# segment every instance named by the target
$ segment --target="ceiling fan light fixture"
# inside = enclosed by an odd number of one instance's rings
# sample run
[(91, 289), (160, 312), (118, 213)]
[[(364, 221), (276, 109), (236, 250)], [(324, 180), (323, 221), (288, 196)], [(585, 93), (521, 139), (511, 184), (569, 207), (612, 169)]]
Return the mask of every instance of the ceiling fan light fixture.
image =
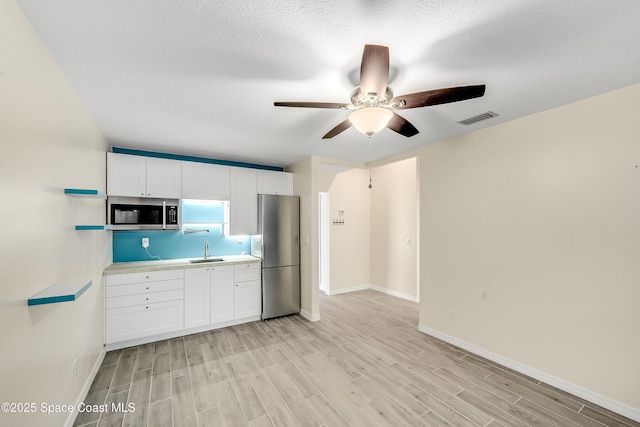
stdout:
[(379, 107), (365, 107), (353, 111), (349, 116), (349, 120), (356, 129), (363, 134), (371, 136), (379, 132), (386, 127), (393, 116), (393, 112), (387, 108)]

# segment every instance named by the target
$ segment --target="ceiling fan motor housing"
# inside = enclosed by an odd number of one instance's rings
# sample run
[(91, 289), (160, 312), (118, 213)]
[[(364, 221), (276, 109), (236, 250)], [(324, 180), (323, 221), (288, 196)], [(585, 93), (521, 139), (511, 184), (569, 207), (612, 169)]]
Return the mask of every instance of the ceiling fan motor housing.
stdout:
[(363, 94), (359, 85), (351, 93), (350, 99), (355, 108), (369, 107), (376, 106), (383, 106), (388, 107), (390, 103), (394, 96), (393, 91), (391, 87), (387, 86), (384, 94), (380, 97), (378, 94), (374, 93)]

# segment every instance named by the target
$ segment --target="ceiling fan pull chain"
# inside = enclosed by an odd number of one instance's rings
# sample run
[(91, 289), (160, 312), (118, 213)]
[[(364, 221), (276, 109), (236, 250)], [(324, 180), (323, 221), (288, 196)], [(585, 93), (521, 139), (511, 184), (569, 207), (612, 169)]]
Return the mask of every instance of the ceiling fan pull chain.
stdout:
[(369, 135), (369, 183), (368, 188), (371, 189), (372, 189), (371, 169), (371, 164), (370, 166), (372, 155), (372, 135)]

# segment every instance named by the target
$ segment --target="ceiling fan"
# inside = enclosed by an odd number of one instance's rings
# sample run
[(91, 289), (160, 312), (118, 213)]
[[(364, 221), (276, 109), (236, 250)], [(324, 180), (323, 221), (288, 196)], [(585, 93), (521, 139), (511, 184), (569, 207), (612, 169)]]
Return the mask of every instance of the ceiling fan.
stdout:
[(455, 102), (484, 96), (485, 85), (476, 85), (444, 88), (425, 91), (399, 96), (394, 96), (393, 90), (388, 86), (389, 70), (389, 50), (387, 46), (371, 45), (365, 45), (360, 68), (360, 86), (355, 88), (351, 93), (351, 103), (303, 102), (273, 102), (276, 107), (296, 107), (353, 110), (347, 119), (336, 126), (323, 136), (323, 139), (331, 138), (354, 126), (359, 132), (370, 136), (380, 131), (386, 127), (406, 137), (413, 136), (420, 132), (413, 125), (394, 111)]

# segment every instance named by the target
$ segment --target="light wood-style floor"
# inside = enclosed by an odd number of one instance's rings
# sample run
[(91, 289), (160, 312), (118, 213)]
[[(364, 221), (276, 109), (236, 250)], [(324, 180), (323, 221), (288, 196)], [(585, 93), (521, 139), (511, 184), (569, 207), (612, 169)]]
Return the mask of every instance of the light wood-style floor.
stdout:
[[(298, 315), (226, 328), (107, 353), (85, 402), (89, 404), (108, 404), (109, 412), (80, 414), (75, 425), (100, 426), (301, 426), (314, 425), (337, 426), (393, 426), (416, 425), (439, 426), (640, 426), (635, 422), (468, 353), (417, 331), (418, 317), (416, 304), (372, 291), (321, 297), (321, 322), (310, 323)], [(110, 411), (112, 403), (133, 403), (136, 410), (128, 413)]]

